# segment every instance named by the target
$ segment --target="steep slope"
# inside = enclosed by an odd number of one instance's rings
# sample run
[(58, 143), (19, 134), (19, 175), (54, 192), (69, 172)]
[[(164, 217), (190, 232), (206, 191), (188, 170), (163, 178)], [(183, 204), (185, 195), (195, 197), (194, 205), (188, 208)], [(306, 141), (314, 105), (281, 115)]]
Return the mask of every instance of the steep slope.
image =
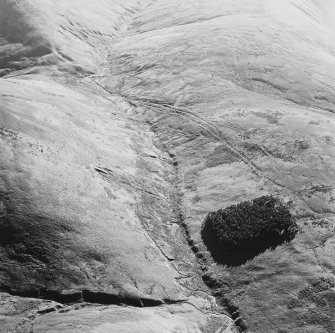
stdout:
[[(334, 331), (334, 235), (335, 191), (334, 104), (335, 54), (330, 9), (325, 2), (302, 0), (116, 1), (53, 1), (37, 0), (5, 1), (0, 4), (1, 125), (0, 222), (0, 284), (3, 291), (22, 296), (41, 297), (58, 302), (41, 311), (44, 301), (2, 294), (2, 325), (9, 332), (101, 331), (106, 332), (231, 332), (238, 331), (265, 333), (304, 332), (330, 333)], [(227, 267), (213, 261), (200, 238), (200, 225), (208, 212), (266, 194), (276, 195), (287, 203), (301, 230), (293, 241), (263, 253), (241, 266)]]
[[(170, 157), (156, 148), (152, 141), (153, 134), (146, 122), (132, 119), (130, 107), (120, 96), (113, 96), (95, 81), (91, 71), (103, 72), (109, 47), (120, 40), (122, 30), (126, 29), (132, 17), (151, 2), (135, 1), (104, 1), (97, 4), (92, 1), (2, 1), (0, 5), (1, 66), (0, 161), (0, 286), (1, 292), (1, 305), (0, 332), (56, 331), (56, 325), (52, 319), (40, 319), (48, 312), (63, 311), (64, 304), (78, 304), (65, 309), (70, 312), (69, 325), (75, 331), (100, 329), (106, 332), (124, 330), (136, 332), (143, 322), (156, 323), (166, 316), (165, 332), (192, 330), (200, 333), (204, 329), (213, 332), (218, 326), (225, 327), (227, 332), (235, 332), (233, 322), (224, 315), (198, 274), (195, 259), (177, 223), (178, 212), (173, 208), (174, 192), (171, 183), (175, 177)], [(38, 297), (62, 303), (43, 310), (39, 307), (44, 304)], [(95, 303), (79, 314), (76, 308)], [(101, 320), (95, 314), (106, 309), (107, 313)], [(64, 318), (60, 315), (54, 319), (63, 322)], [(180, 284), (179, 280), (185, 280), (186, 288)], [(107, 308), (97, 306), (103, 303)]]
[[(151, 295), (156, 298), (178, 299), (178, 288), (173, 279), (174, 273), (168, 268), (165, 258), (161, 256), (154, 243), (142, 229), (140, 220), (136, 216), (135, 206), (140, 200), (141, 191), (155, 191), (138, 174), (137, 160), (143, 148), (149, 149), (148, 142), (119, 116), (112, 116), (113, 109), (101, 92), (87, 91), (85, 85), (77, 84), (76, 91), (41, 77), (28, 77), (24, 79), (8, 79), (1, 83), (2, 99), (2, 123), (1, 136), (3, 144), (2, 157), (2, 238), (2, 285), (16, 291), (27, 292), (40, 288), (63, 288), (70, 289), (74, 286), (90, 287), (115, 294)], [(145, 285), (136, 287), (136, 281), (141, 275), (146, 281)], [(161, 166), (157, 163), (153, 167), (157, 173), (161, 172)]]
[(95, 71), (102, 58), (108, 53), (108, 47), (120, 38), (123, 28), (127, 26), (134, 14), (151, 2), (151, 0), (143, 1), (134, 0), (120, 1), (101, 0), (98, 5), (91, 1), (74, 0), (70, 2), (62, 0), (56, 2), (40, 0), (3, 0), (0, 4), (0, 67), (2, 75), (7, 74), (12, 70), (25, 70), (25, 72), (37, 71), (37, 67), (48, 67), (54, 71)]

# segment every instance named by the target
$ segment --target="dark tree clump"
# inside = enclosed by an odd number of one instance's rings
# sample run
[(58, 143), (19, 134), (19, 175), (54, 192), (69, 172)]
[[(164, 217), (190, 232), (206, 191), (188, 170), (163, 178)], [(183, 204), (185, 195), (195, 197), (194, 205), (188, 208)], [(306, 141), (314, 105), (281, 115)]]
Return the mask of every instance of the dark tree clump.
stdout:
[(269, 248), (274, 248), (284, 242), (293, 239), (297, 231), (296, 223), (293, 220), (289, 211), (281, 201), (274, 197), (270, 196), (262, 196), (251, 201), (247, 201), (208, 214), (203, 223), (201, 232), (202, 238), (205, 244), (215, 260), (228, 264), (236, 265), (241, 264)]

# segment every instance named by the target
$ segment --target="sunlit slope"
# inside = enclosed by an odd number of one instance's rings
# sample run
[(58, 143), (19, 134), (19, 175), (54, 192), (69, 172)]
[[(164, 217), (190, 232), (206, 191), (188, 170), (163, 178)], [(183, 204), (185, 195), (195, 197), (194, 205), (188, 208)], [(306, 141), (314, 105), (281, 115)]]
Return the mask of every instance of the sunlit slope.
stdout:
[[(1, 264), (0, 285), (3, 290), (35, 296), (40, 294), (49, 295), (48, 290), (60, 293), (65, 291), (80, 299), (80, 291), (97, 293), (97, 301), (102, 294), (113, 295), (106, 302), (115, 303), (122, 302), (140, 304), (142, 298), (161, 303), (165, 300), (177, 300), (185, 298), (174, 278), (177, 273), (142, 226), (139, 204), (143, 195), (154, 196), (155, 185), (147, 175), (145, 167), (139, 167), (138, 159), (142, 158), (152, 170), (158, 173), (157, 180), (165, 188), (161, 163), (151, 163), (154, 147), (144, 130), (140, 132), (123, 118), (127, 108), (120, 100), (112, 101), (108, 93), (90, 80), (69, 76), (74, 71), (96, 69), (104, 60), (112, 43), (118, 40), (124, 25), (144, 3), (137, 1), (100, 1), (98, 6), (94, 1), (4, 1), (0, 2), (1, 67), (5, 75), (0, 81), (1, 102), (0, 107), (0, 187), (0, 248)], [(42, 66), (44, 75), (38, 75), (37, 70)], [(155, 212), (155, 202), (150, 206)], [(51, 68), (55, 76), (49, 76)]]
[(54, 70), (59, 69), (66, 70), (70, 67), (74, 70), (96, 70), (98, 65), (107, 55), (109, 46), (119, 38), (123, 28), (138, 9), (146, 5), (146, 1), (131, 0), (125, 1), (116, 1), (100, 0), (98, 6), (94, 1), (78, 0), (70, 1), (62, 0), (58, 1), (32, 0), (2, 0), (0, 4), (0, 68), (2, 75), (14, 70), (25, 69), (38, 66), (56, 66)]
[[(167, 332), (202, 331), (234, 330), (224, 313), (236, 319), (236, 324), (250, 332), (334, 333), (334, 297), (335, 131), (334, 118), (335, 58), (330, 8), (308, 0), (302, 0), (116, 1), (27, 1), (0, 1), (1, 66), (0, 143), (0, 282), (2, 291), (33, 296), (41, 296), (59, 301), (85, 301), (129, 306), (116, 312), (95, 307), (74, 311), (77, 305), (34, 319), (30, 312), (17, 306), (14, 318), (24, 316), (36, 331), (62, 329), (64, 323), (74, 331), (83, 326), (89, 330), (137, 332), (137, 326), (150, 333), (162, 317)], [(242, 266), (227, 267), (213, 262), (200, 237), (201, 224), (208, 212), (266, 194), (277, 196), (288, 206), (299, 226), (299, 232), (293, 241), (258, 255)], [(27, 304), (19, 298), (6, 299), (4, 313), (10, 313), (11, 304)], [(154, 308), (134, 310), (133, 305)]]
[[(95, 90), (77, 82), (78, 89), (71, 89), (45, 78), (28, 76), (24, 79), (7, 79), (0, 82), (2, 95), (0, 136), (1, 142), (1, 186), (0, 190), (1, 210), (1, 251), (1, 289), (36, 296), (40, 290), (90, 290), (125, 297), (163, 299), (178, 299), (180, 290), (173, 278), (175, 274), (168, 266), (167, 262), (141, 225), (136, 206), (141, 200), (141, 186), (153, 187), (140, 174), (136, 163), (142, 149), (151, 149), (136, 131), (126, 127), (122, 118), (111, 114), (120, 113), (118, 106), (111, 107), (103, 92)], [(137, 140), (137, 147), (133, 146), (133, 140)], [(161, 166), (157, 165), (152, 168), (159, 170)]]
[[(331, 36), (325, 26), (320, 10), (309, 1), (283, 2), (254, 0), (245, 2), (224, 1), (217, 6), (215, 1), (191, 5), (188, 1), (180, 3), (159, 1), (146, 9), (132, 24), (129, 37), (123, 39), (110, 54), (111, 76), (105, 80), (111, 90), (141, 104), (167, 103), (172, 107), (181, 95), (181, 105), (197, 115), (217, 123), (227, 137), (245, 153), (247, 159), (257, 159), (261, 170), (268, 177), (294, 191), (307, 190), (318, 183), (325, 184), (332, 181), (333, 156), (332, 152), (335, 72), (335, 59)], [(328, 155), (317, 168), (322, 168), (322, 172), (314, 172), (323, 153)], [(332, 205), (331, 196), (325, 200)]]
[[(133, 22), (130, 31), (130, 36), (124, 39), (120, 45), (125, 48), (126, 55), (120, 53), (117, 48), (112, 54), (111, 65), (114, 74), (122, 71), (132, 70), (136, 74), (125, 78), (119, 86), (122, 92), (129, 90), (129, 94), (141, 93), (141, 87), (146, 86), (148, 95), (154, 96), (157, 90), (164, 86), (164, 97), (176, 99), (176, 94), (183, 92), (185, 98), (222, 99), (219, 91), (225, 90), (228, 84), (235, 85), (239, 88), (280, 99), (284, 99), (308, 106), (314, 106), (327, 110), (334, 111), (334, 99), (333, 88), (335, 72), (334, 67), (335, 51), (330, 32), (325, 27), (323, 18), (318, 7), (313, 6), (311, 1), (264, 1), (260, 0), (235, 2), (231, 1), (218, 2), (214, 0), (194, 3), (190, 1), (179, 2), (175, 1), (166, 2), (162, 0), (154, 3)], [(191, 84), (196, 81), (196, 90)]]
[(184, 2), (159, 0), (139, 14), (130, 27), (129, 34), (110, 53), (110, 77), (100, 79), (112, 91), (120, 94), (134, 105), (138, 113), (149, 121), (160, 140), (161, 147), (174, 156), (179, 176), (179, 186), (183, 216), (189, 229), (191, 241), (202, 256), (208, 255), (200, 237), (201, 223), (208, 212), (266, 194), (278, 196), (289, 206), (301, 229), (293, 242), (261, 254), (244, 266), (229, 268), (220, 265), (208, 267), (206, 280), (216, 279), (229, 286), (222, 289), (223, 296), (235, 304), (252, 332), (299, 332), (301, 326), (304, 332), (334, 332), (333, 302), (320, 303), (318, 292), (328, 299), (333, 297), (334, 275), (335, 151), (335, 121), (334, 117), (335, 57), (332, 33), (324, 11), (312, 1), (228, 1)]

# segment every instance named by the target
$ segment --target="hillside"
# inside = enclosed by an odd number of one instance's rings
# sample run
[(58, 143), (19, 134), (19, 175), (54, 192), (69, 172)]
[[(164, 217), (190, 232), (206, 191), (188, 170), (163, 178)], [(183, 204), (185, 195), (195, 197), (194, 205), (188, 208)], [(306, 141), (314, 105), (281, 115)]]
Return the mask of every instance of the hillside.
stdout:
[[(205, 1), (149, 0), (70, 0), (1, 0), (0, 5), (0, 297), (0, 332), (188, 332), (211, 333), (249, 332), (260, 333), (334, 333), (335, 285), (335, 226), (335, 27), (331, 19), (335, 11), (330, 1), (294, 0), (209, 0)], [(299, 228), (295, 239), (259, 254), (243, 265), (224, 265), (214, 261), (201, 240), (201, 225), (207, 213), (265, 195), (277, 196), (287, 205)]]

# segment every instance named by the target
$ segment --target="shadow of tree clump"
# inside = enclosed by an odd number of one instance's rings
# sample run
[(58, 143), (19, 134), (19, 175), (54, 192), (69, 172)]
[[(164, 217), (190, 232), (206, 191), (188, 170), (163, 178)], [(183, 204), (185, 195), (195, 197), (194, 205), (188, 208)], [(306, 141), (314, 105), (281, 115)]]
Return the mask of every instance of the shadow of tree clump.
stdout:
[(251, 201), (247, 201), (208, 214), (205, 219), (202, 226), (201, 235), (204, 243), (216, 262), (230, 266), (238, 266), (243, 264), (268, 249), (273, 249), (285, 242), (292, 240), (296, 234), (298, 229), (289, 211), (279, 199), (271, 196), (262, 196)]

